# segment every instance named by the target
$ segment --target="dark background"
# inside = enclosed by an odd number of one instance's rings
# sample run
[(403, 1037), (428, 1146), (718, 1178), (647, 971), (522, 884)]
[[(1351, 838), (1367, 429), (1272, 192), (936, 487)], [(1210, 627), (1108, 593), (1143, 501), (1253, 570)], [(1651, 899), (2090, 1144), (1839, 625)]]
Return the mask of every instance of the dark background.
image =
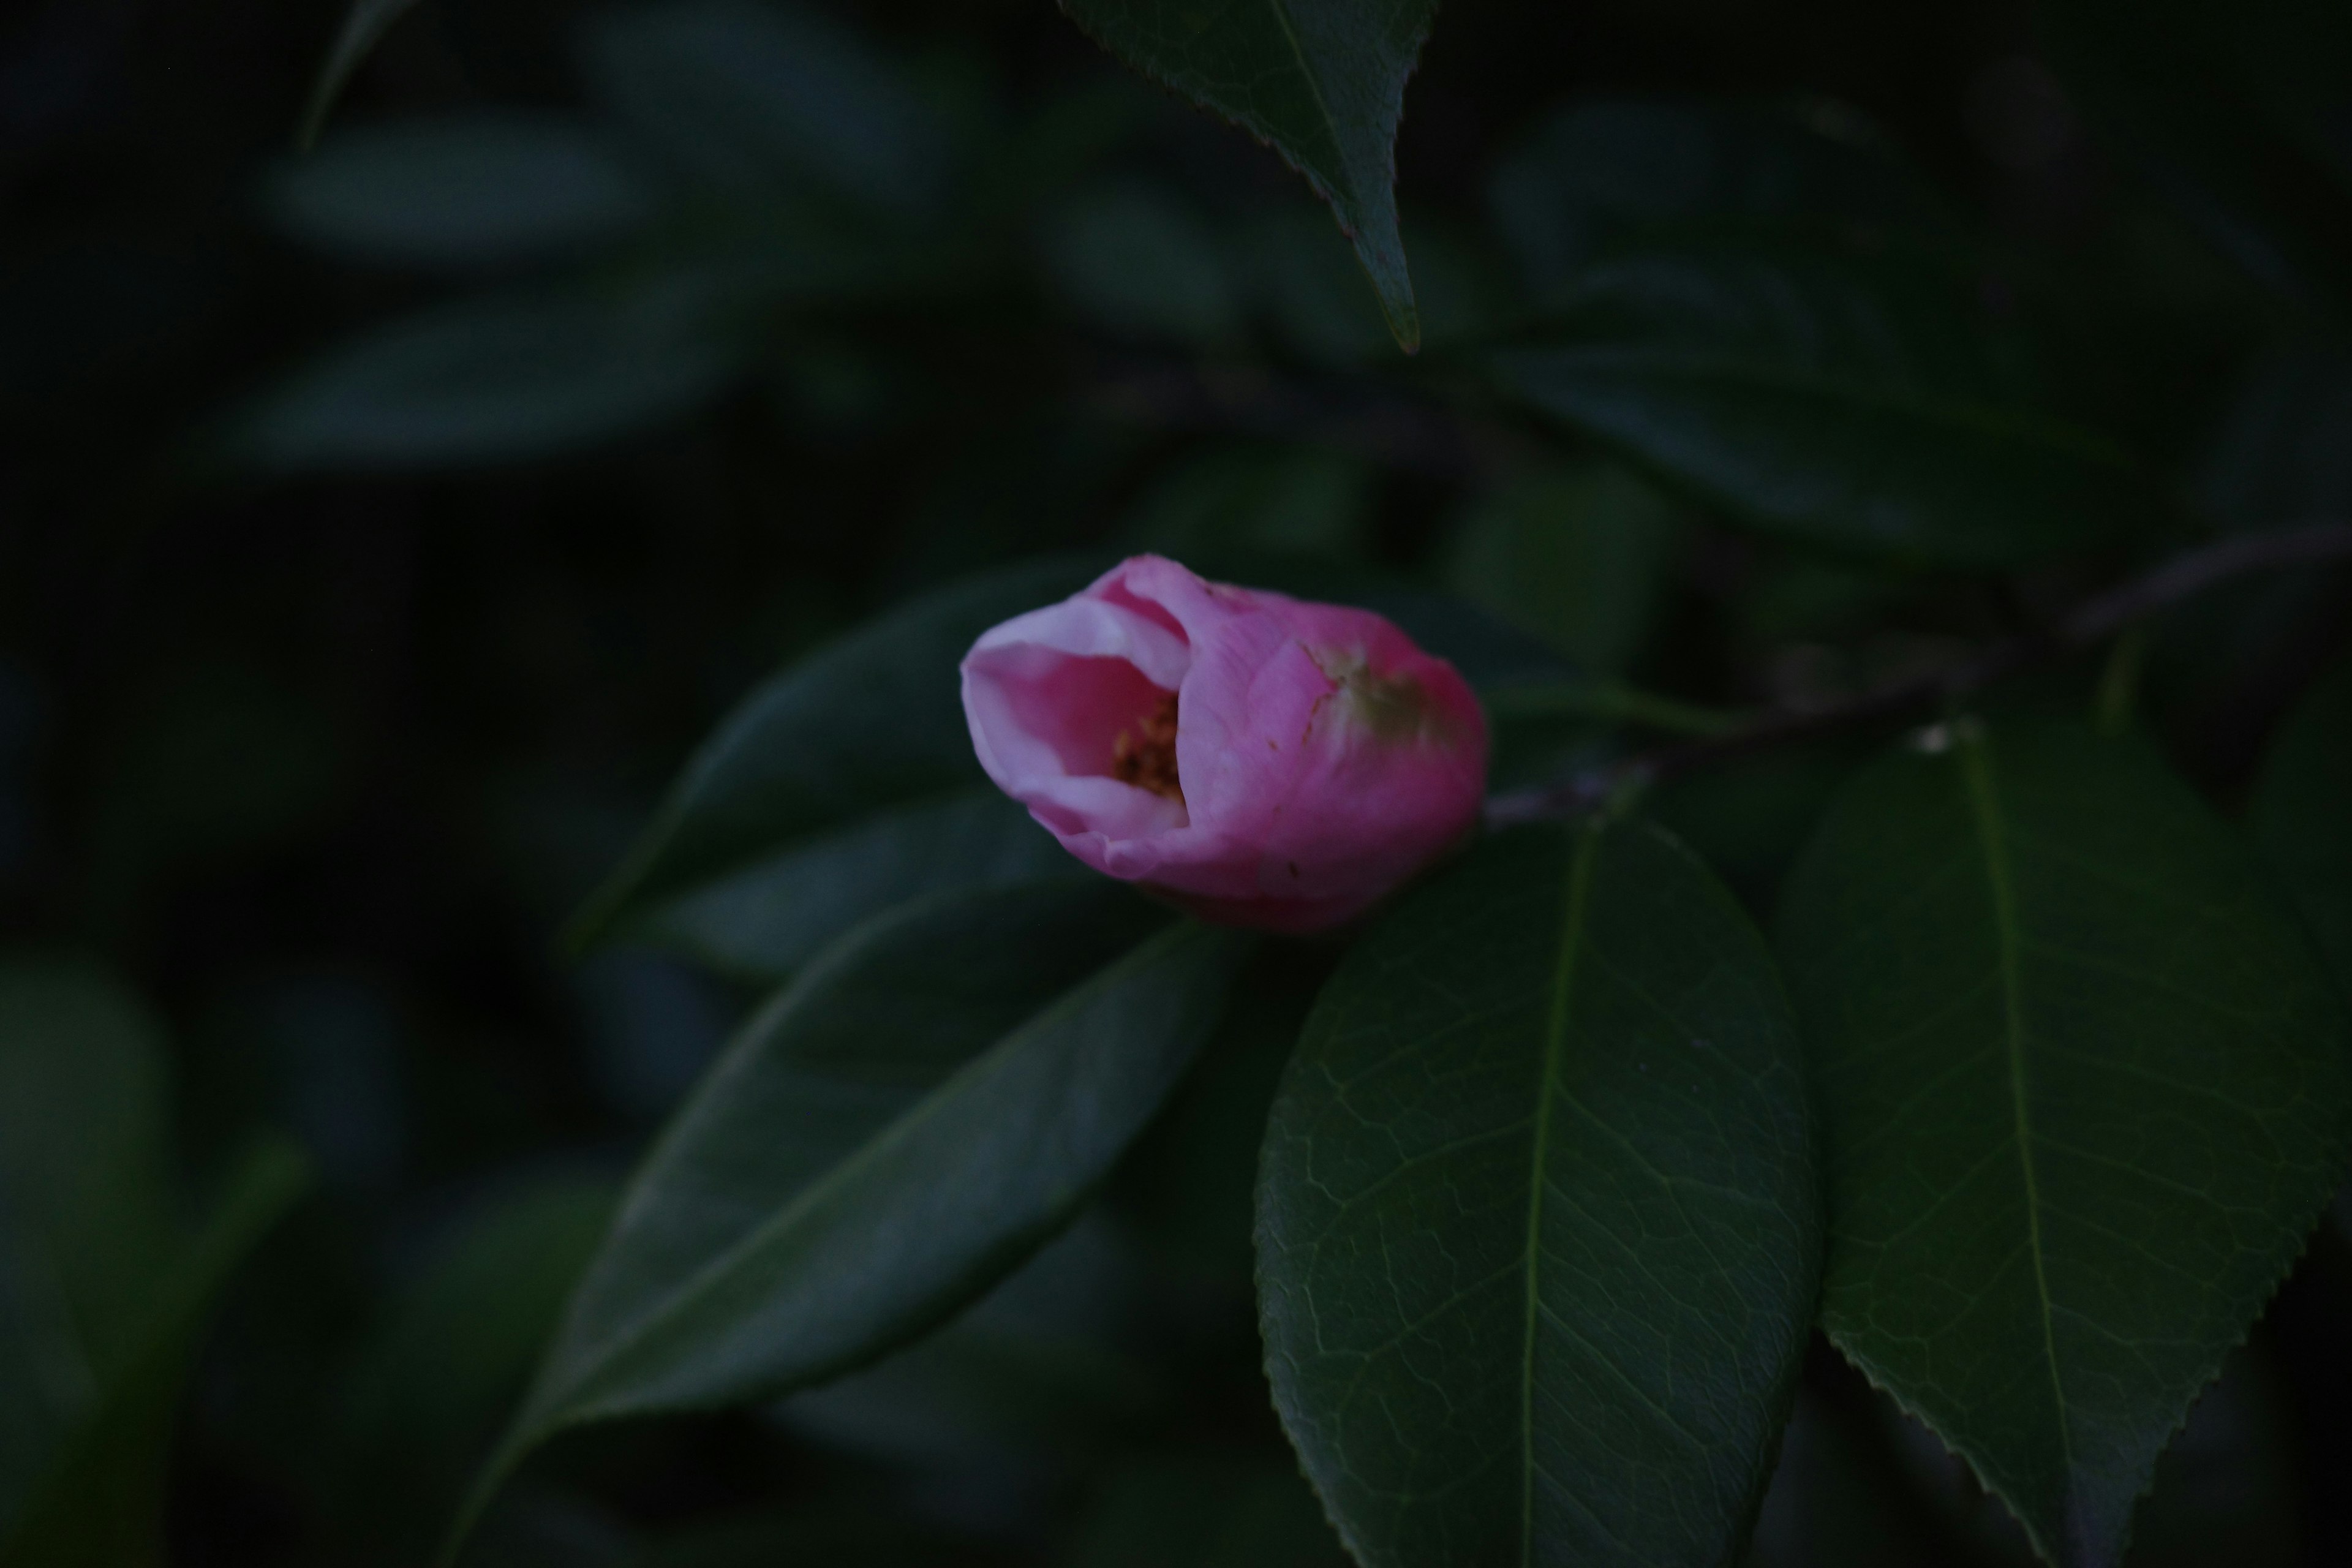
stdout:
[[(958, 297), (814, 310), (803, 323), (873, 373), (842, 403), (811, 392), (805, 369), (759, 373), (703, 410), (555, 457), (400, 473), (268, 471), (227, 438), (240, 412), (325, 344), (449, 289), (443, 282), (311, 251), (272, 229), (263, 197), (340, 17), (320, 0), (11, 0), (0, 31), (0, 942), (101, 953), (156, 1005), (175, 1035), (184, 1161), (198, 1179), (257, 1123), (288, 1128), (312, 1151), (322, 1185), (244, 1285), (196, 1391), (172, 1504), (180, 1561), (248, 1564), (393, 1561), (415, 1549), (416, 1520), (385, 1521), (400, 1465), (463, 1468), (488, 1427), (464, 1412), (391, 1460), (334, 1436), (404, 1289), (470, 1216), (530, 1185), (615, 1177), (748, 999), (657, 953), (557, 957), (557, 925), (620, 853), (686, 752), (754, 679), (871, 610), (952, 573), (1039, 548), (1114, 536), (1162, 475), (1254, 423), (1248, 412), (1110, 406), (1106, 381), (1171, 359), (1070, 318), (1035, 268), (1012, 265)], [(2055, 322), (2061, 370), (2104, 424), (2150, 450), (2204, 451), (2268, 334), (2274, 309), (2104, 154), (2036, 55), (2022, 6), (1744, 0), (1560, 0), (1446, 9), (1407, 99), (1398, 179), (1409, 222), (1481, 244), (1487, 173), (1543, 110), (1579, 92), (1831, 99), (1864, 112), (2055, 299), (2077, 274), (2109, 279)], [(604, 1436), (561, 1455), (512, 1523), (514, 1561), (614, 1562), (718, 1518), (838, 1530), (840, 1561), (878, 1561), (887, 1525), (944, 1534), (933, 1561), (1055, 1560), (1149, 1488), (1047, 1442), (1048, 1460), (985, 1435), (951, 1463), (838, 1443), (749, 1415)], [(886, 46), (964, 60), (1018, 113), (1097, 86), (1130, 117), (1108, 160), (1167, 182), (1219, 219), (1306, 204), (1276, 156), (1121, 73), (1043, 0), (836, 5)], [(2344, 1508), (2352, 1257), (2327, 1233), (2258, 1335), (2249, 1431), (2206, 1482), (2245, 1506), (2238, 1561), (2352, 1561)], [(572, 5), (554, 0), (425, 0), (353, 79), (338, 126), (477, 106), (572, 104)], [(2291, 623), (2247, 611), (2222, 634), (2237, 662), (2158, 657), (2165, 740), (2195, 775), (2230, 800), (2277, 710), (2344, 634), (2340, 574)], [(1768, 694), (1777, 655), (1719, 627), (1759, 554), (1703, 518), (1636, 673), (1701, 701)], [(1223, 1370), (1121, 1419), (1129, 1449), (1213, 1455), (1278, 1442), (1222, 1296), (1164, 1341)], [(1968, 1489), (1897, 1442), (1852, 1461), (1916, 1561), (1961, 1561)], [(1406, 570), (1430, 564), (1466, 488), (1443, 463), (1370, 468), (1368, 554)], [(1889, 1420), (1849, 1372), (1817, 1354), (1807, 1405), (1833, 1432)], [(510, 1346), (481, 1351), (494, 1388), (528, 1370), (529, 1308)], [(409, 1494), (444, 1506), (450, 1480), (436, 1470)], [(1238, 358), (1283, 384), (1278, 351)]]

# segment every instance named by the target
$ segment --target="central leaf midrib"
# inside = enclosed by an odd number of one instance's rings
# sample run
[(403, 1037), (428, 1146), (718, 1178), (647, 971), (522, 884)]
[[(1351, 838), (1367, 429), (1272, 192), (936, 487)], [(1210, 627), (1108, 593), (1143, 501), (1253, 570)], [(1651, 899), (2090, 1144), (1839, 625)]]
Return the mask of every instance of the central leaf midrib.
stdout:
[(2024, 1190), (2030, 1253), (2062, 1455), (2070, 1490), (2074, 1468), (2067, 1407), (2054, 1341), (2053, 1307), (2048, 1283), (2041, 1222), (2041, 1203), (2027, 1102), (2020, 931), (2005, 833), (1985, 739), (1967, 740), (1958, 748), (1971, 816), (1985, 858), (1994, 920), (1997, 959), (2003, 1001), (2003, 1025), (2014, 1137)]
[(1561, 939), (1536, 1089), (1537, 1105), (1531, 1150), (1526, 1247), (1526, 1279), (1521, 1397), (1522, 1485), (1521, 1564), (1533, 1560), (1535, 1471), (1534, 1430), (1536, 1344), (1539, 1317), (1538, 1264), (1547, 1154), (1556, 1080), (1568, 1038), (1574, 979), (1585, 926), (1592, 863), (1601, 829), (1587, 829), (1577, 836), (1570, 869)]

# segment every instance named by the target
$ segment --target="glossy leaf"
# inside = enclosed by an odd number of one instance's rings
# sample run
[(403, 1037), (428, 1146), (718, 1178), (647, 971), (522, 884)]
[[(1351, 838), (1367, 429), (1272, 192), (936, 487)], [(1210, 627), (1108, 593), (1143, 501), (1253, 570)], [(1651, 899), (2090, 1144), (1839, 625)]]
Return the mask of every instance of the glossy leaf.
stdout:
[(1189, 6), (1169, 0), (1062, 0), (1063, 9), (1077, 25), (1124, 62), (1244, 128), (1279, 152), (1331, 206), (1373, 282), (1393, 336), (1410, 353), (1419, 346), (1421, 330), (1395, 210), (1393, 143), (1402, 117), (1404, 89), (1435, 10), (1435, 0), (1241, 0), (1222, 5)]
[(2251, 805), (2250, 819), (2259, 848), (2295, 908), (2346, 1000), (2352, 1003), (2352, 660), (2344, 660), (2300, 701), (2289, 716), (2266, 756)]
[(248, 1253), (275, 1226), (309, 1184), (308, 1164), (293, 1145), (275, 1141), (254, 1148), (234, 1172), (211, 1217), (157, 1287), (132, 1304), (142, 1320), (135, 1345), (106, 1378), (92, 1406), (38, 1482), (13, 1530), (0, 1524), (0, 1568), (136, 1568), (164, 1563), (163, 1511), (173, 1432), (184, 1392), (220, 1294)]
[(2135, 162), (2222, 253), (2266, 285), (2291, 299), (2340, 314), (2352, 300), (2352, 135), (2345, 130), (2352, 107), (2352, 15), (2327, 0), (2042, 0), (2037, 18), (2052, 58), (2079, 99)]
[(392, 322), (324, 356), (269, 394), (231, 437), (247, 460), (280, 470), (392, 469), (505, 461), (573, 449), (684, 415), (714, 396), (730, 380), (741, 353), (717, 320), (724, 297), (711, 278), (685, 273), (612, 293), (586, 289), (464, 300)]
[(1538, 828), (1501, 837), (1402, 903), (1346, 957), (1312, 1016), (1271, 1115), (1258, 1195), (1262, 1329), (1277, 1406), (1344, 1539), (1366, 1568), (1530, 1563), (1717, 1564), (1737, 1559), (1761, 1497), (1813, 1314), (1822, 1226), (1795, 1026), (1763, 941), (1703, 866), (1654, 827), (1623, 825), (1578, 835)]
[(982, 803), (992, 791), (972, 753), (955, 670), (972, 642), (988, 626), (1078, 590), (1108, 563), (1090, 557), (1035, 563), (958, 584), (914, 601), (773, 677), (745, 699), (688, 763), (660, 812), (623, 866), (575, 920), (571, 940), (581, 944), (641, 918), (688, 938), (710, 924), (684, 895), (709, 888), (719, 919), (746, 915), (753, 902), (793, 921), (777, 950), (753, 950), (749, 922), (726, 931), (723, 966), (757, 973), (786, 973), (804, 957), (809, 944), (919, 893), (986, 879), (985, 867), (1019, 861), (1042, 830)]
[(2111, 534), (2137, 516), (2134, 469), (2114, 447), (2042, 411), (2020, 374), (2020, 346), (1944, 261), (1924, 255), (1804, 244), (1726, 241), (1629, 250), (1585, 269), (1551, 325), (1492, 359), (1503, 385), (1538, 409), (1604, 442), (1759, 529), (1843, 552), (1958, 565), (1994, 566), (2048, 554)]
[(563, 258), (614, 240), (647, 223), (658, 209), (661, 197), (610, 138), (586, 124), (551, 116), (478, 113), (374, 126), (340, 133), (318, 152), (274, 171), (264, 190), (268, 209), (279, 226), (299, 238), (366, 260), (463, 269)]
[(2343, 1173), (2352, 1117), (2345, 1021), (2299, 933), (2270, 900), (2231, 835), (2147, 752), (2071, 728), (1966, 724), (1875, 763), (1844, 791), (1792, 876), (1779, 922), (1780, 951), (1804, 1022), (1824, 1126), (1831, 1226), (1822, 1322), (1839, 1348), (1967, 1459), (2025, 1525), (2043, 1556), (2068, 1568), (2116, 1563), (2160, 1451), (2276, 1287)]
[(1225, 983), (1246, 943), (1233, 932), (1165, 920), (1123, 888), (1092, 879), (940, 898), (873, 922), (835, 946), (751, 1023), (671, 1123), (631, 1184), (614, 1229), (573, 1298), (533, 1392), (484, 1484), (553, 1433), (594, 1420), (762, 1400), (853, 1370), (934, 1326), (999, 1281), (1066, 1221), (1159, 1105), (1221, 1013)]

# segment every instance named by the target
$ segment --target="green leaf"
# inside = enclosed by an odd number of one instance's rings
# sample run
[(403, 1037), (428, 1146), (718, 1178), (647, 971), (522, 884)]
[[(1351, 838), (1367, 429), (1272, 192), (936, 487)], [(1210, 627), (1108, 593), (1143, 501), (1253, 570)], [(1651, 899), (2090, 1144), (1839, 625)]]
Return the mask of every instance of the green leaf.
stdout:
[(2308, 930), (2344, 998), (2352, 1002), (2352, 658), (2341, 662), (2294, 709), (2265, 757), (2250, 806), (2250, 821), (2261, 852)]
[(1187, 562), (1213, 559), (1215, 554), (1252, 552), (1354, 557), (1368, 552), (1375, 477), (1363, 462), (1341, 453), (1287, 446), (1230, 444), (1211, 447), (1167, 473), (1141, 496), (1119, 530), (1120, 542), (1133, 548), (1156, 551)]
[(316, 79), (297, 134), (298, 144), (306, 150), (314, 144), (350, 78), (395, 23), (416, 4), (416, 0), (354, 0)]
[(741, 353), (721, 327), (727, 290), (709, 275), (683, 272), (644, 279), (625, 288), (484, 297), (439, 306), (391, 323), (332, 352), (269, 394), (231, 436), (233, 447), (247, 460), (278, 470), (399, 469), (504, 461), (570, 451), (683, 415), (711, 399), (731, 379)]
[(1725, 241), (1632, 249), (1585, 269), (1551, 325), (1490, 361), (1505, 387), (1539, 410), (1603, 441), (1758, 529), (1846, 552), (1970, 567), (2013, 563), (2081, 545), (2119, 531), (2144, 503), (2131, 465), (2109, 445), (2042, 411), (2017, 368), (2022, 348), (1947, 262), (1924, 253), (1756, 241)]
[(1177, 192), (1128, 177), (1076, 193), (1045, 216), (1038, 240), (1055, 298), (1110, 331), (1133, 337), (1212, 346), (1234, 341), (1241, 331), (1242, 314), (1219, 236)]
[[(992, 625), (1077, 591), (1108, 562), (1066, 558), (1032, 563), (961, 583), (912, 602), (772, 678), (751, 694), (693, 757), (632, 855), (575, 920), (569, 940), (579, 946), (638, 921), (700, 950), (704, 935), (723, 967), (753, 973), (785, 973), (803, 961), (812, 943), (919, 893), (997, 879), (1000, 870), (1038, 864), (1027, 858), (1045, 831), (986, 801), (992, 794), (972, 753), (956, 670), (973, 640)], [(724, 928), (720, 921), (755, 915), (761, 922)], [(770, 930), (780, 938), (772, 950), (759, 941)]]
[(596, 1420), (765, 1399), (853, 1370), (933, 1327), (1005, 1276), (1066, 1220), (1154, 1111), (1218, 1017), (1226, 982), (1246, 945), (1237, 934), (1180, 921), (1140, 942), (1163, 919), (1122, 887), (1093, 879), (932, 900), (870, 923), (834, 947), (750, 1024), (670, 1124), (632, 1183), (613, 1231), (575, 1295), (527, 1405), (484, 1479), (478, 1502), (521, 1456), (558, 1431)]
[(1545, 121), (1497, 167), (1488, 188), (1488, 210), (1515, 254), (1530, 293), (1548, 299), (1608, 248), (1647, 234), (1704, 223), (1856, 225), (1909, 229), (1937, 229), (1944, 221), (1926, 185), (1878, 132), (1853, 112), (1830, 105), (1768, 105), (1652, 98), (1596, 98), (1566, 105)]
[(2344, 129), (2352, 97), (2352, 13), (2326, 0), (2042, 0), (2036, 19), (2051, 58), (2083, 104), (2106, 123), (2123, 150), (2222, 252), (2260, 281), (2290, 299), (2339, 314), (2352, 300), (2352, 139)]
[(1815, 1300), (1822, 1226), (1795, 1026), (1763, 941), (1703, 866), (1654, 827), (1510, 833), (1406, 899), (1348, 955), (1317, 1006), (1274, 1109), (1260, 1169), (1260, 1312), (1276, 1405), (1343, 1537), (1366, 1568), (1528, 1563), (1717, 1564), (1735, 1560), (1746, 1541), (1790, 1402)]
[(1258, 0), (1188, 6), (1175, 0), (1061, 0), (1066, 15), (1122, 61), (1245, 129), (1280, 153), (1329, 205), (1373, 281), (1392, 333), (1407, 353), (1417, 349), (1422, 333), (1395, 210), (1393, 143), (1402, 112), (1403, 91), (1435, 10), (1435, 0)]
[(718, 972), (751, 981), (779, 981), (796, 972), (838, 934), (871, 915), (946, 888), (1004, 888), (1073, 868), (1069, 855), (1021, 806), (987, 784), (899, 807), (882, 806), (832, 831), (814, 833), (656, 902), (619, 925), (628, 937), (668, 947)]
[(1930, 743), (1885, 757), (1846, 788), (1791, 877), (1779, 923), (1780, 950), (1806, 1028), (1823, 1122), (1832, 1231), (1822, 1321), (1839, 1348), (1971, 1463), (2053, 1562), (2073, 1568), (2116, 1562), (2160, 1451), (2276, 1287), (2342, 1175), (2352, 1122), (2345, 1021), (2293, 922), (2273, 906), (2231, 836), (2146, 752), (2059, 726), (1981, 729), (1971, 721), (1930, 732)]
[(353, 1362), (342, 1391), (341, 1488), (345, 1507), (380, 1543), (404, 1542), (414, 1559), (422, 1560), (463, 1495), (465, 1485), (523, 1394), (567, 1299), (604, 1234), (614, 1206), (614, 1184), (603, 1178), (557, 1174), (505, 1192), (462, 1217), (396, 1296)]
[(1071, 1568), (1349, 1568), (1349, 1561), (1314, 1496), (1285, 1457), (1264, 1461), (1194, 1454), (1127, 1462), (1114, 1471), (1078, 1527)]
[(166, 1061), (158, 1026), (146, 1011), (100, 968), (72, 961), (20, 959), (0, 965), (0, 1539), (68, 1435), (92, 1419), (109, 1388), (138, 1353), (153, 1290), (168, 1269), (174, 1241)]
[(1450, 552), (1447, 578), (1457, 592), (1507, 622), (1542, 638), (1579, 667), (1599, 676), (1622, 675), (1639, 651), (1658, 609), (1682, 532), (1683, 518), (1673, 505), (1638, 477), (1611, 462), (1523, 473), (1485, 499), (1463, 520)]
[(610, 9), (592, 20), (582, 37), (582, 63), (591, 89), (682, 170), (717, 186), (751, 195), (814, 183), (840, 196), (887, 212), (918, 216), (941, 197), (951, 165), (950, 122), (899, 67), (810, 6), (751, 0), (675, 0), (668, 4)]
[(586, 124), (558, 117), (501, 111), (418, 120), (341, 132), (313, 154), (274, 170), (263, 189), (268, 211), (279, 226), (300, 239), (366, 259), (431, 268), (472, 268), (567, 258), (618, 238), (648, 223), (659, 207), (660, 196), (609, 137)]
[(137, 1345), (108, 1380), (96, 1406), (42, 1479), (13, 1530), (0, 1532), (0, 1568), (134, 1568), (165, 1562), (163, 1531), (165, 1487), (177, 1409), (215, 1306), (238, 1266), (308, 1188), (309, 1165), (292, 1144), (274, 1140), (255, 1147), (235, 1170), (212, 1217), (159, 1287), (136, 1304), (144, 1319)]

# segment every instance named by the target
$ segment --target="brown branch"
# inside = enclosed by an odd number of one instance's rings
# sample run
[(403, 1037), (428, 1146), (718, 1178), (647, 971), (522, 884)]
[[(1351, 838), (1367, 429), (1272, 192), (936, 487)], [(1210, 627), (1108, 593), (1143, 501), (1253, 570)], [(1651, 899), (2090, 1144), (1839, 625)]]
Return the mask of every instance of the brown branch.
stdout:
[(1723, 734), (1679, 743), (1572, 774), (1553, 784), (1499, 795), (1488, 801), (1485, 817), (1490, 827), (1583, 816), (1626, 792), (1788, 742), (1888, 721), (1951, 702), (2018, 671), (2095, 645), (2138, 620), (2246, 573), (2352, 559), (2352, 523), (2326, 523), (2285, 531), (2244, 536), (2191, 552), (2077, 606), (2039, 635), (2003, 639), (1953, 666), (1900, 681), (1843, 702), (1809, 710), (1774, 711)]

